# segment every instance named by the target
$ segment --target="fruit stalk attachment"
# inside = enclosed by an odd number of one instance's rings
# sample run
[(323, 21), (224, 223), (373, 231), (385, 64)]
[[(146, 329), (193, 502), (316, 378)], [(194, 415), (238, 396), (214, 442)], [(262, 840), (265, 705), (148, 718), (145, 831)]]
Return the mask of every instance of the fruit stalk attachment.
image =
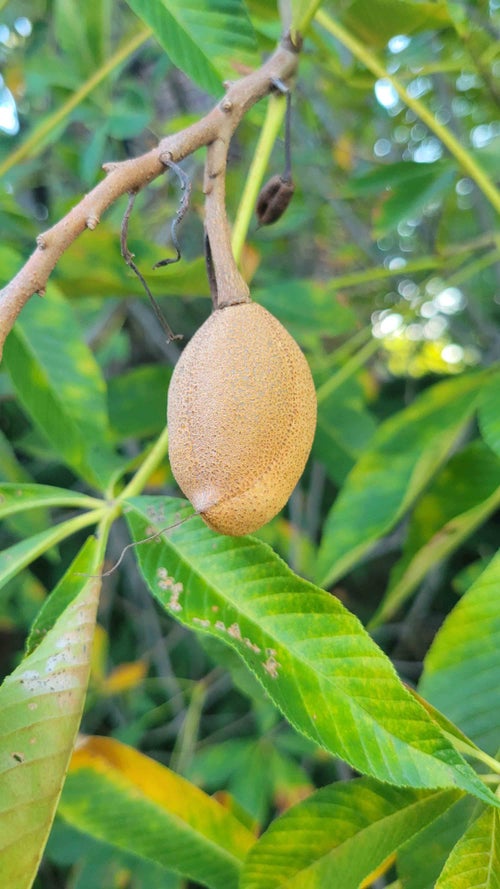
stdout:
[(205, 169), (204, 183), (205, 205), (205, 256), (213, 306), (214, 310), (233, 305), (250, 302), (249, 288), (239, 271), (232, 251), (231, 234), (226, 212), (225, 197), (225, 178), (229, 143), (224, 138), (218, 138), (208, 145)]

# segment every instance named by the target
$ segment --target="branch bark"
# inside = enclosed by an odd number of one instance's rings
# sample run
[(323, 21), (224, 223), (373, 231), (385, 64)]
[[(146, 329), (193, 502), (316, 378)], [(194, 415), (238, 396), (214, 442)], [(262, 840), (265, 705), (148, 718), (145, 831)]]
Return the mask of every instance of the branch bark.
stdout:
[(166, 171), (165, 161), (178, 162), (201, 147), (209, 145), (205, 181), (206, 205), (206, 232), (210, 245), (217, 294), (214, 298), (219, 306), (248, 299), (248, 288), (239, 273), (232, 255), (224, 202), (225, 168), (229, 143), (244, 114), (257, 102), (270, 92), (276, 79), (287, 82), (295, 75), (298, 62), (298, 49), (287, 34), (270, 58), (257, 70), (228, 86), (225, 95), (206, 116), (182, 131), (162, 139), (154, 149), (134, 159), (104, 165), (106, 177), (54, 226), (38, 236), (36, 249), (18, 273), (0, 292), (0, 361), (5, 340), (23, 307), (35, 293), (43, 295), (49, 276), (62, 255), (83, 231), (96, 228), (103, 213), (122, 195), (141, 189)]

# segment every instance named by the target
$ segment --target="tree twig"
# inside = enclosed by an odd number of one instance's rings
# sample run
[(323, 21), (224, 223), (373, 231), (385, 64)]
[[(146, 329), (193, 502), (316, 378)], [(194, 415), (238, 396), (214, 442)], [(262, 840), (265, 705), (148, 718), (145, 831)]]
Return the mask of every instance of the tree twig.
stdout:
[[(43, 295), (49, 277), (59, 259), (77, 237), (87, 229), (95, 230), (103, 213), (122, 195), (139, 190), (164, 172), (166, 162), (176, 163), (203, 146), (211, 146), (207, 160), (207, 228), (217, 284), (221, 290), (219, 305), (227, 304), (225, 294), (231, 291), (238, 301), (239, 295), (245, 300), (244, 285), (231, 253), (221, 256), (222, 240), (216, 231), (222, 218), (227, 226), (224, 204), (224, 177), (227, 149), (232, 136), (245, 113), (258, 101), (271, 91), (273, 82), (278, 79), (286, 83), (295, 73), (298, 60), (298, 49), (286, 35), (273, 54), (258, 70), (227, 86), (226, 94), (207, 115), (185, 129), (161, 140), (157, 146), (147, 153), (134, 159), (104, 165), (106, 177), (73, 208), (66, 216), (37, 238), (37, 248), (20, 271), (0, 292), (0, 360), (4, 342), (22, 308), (35, 293)], [(224, 230), (224, 243), (228, 233)]]

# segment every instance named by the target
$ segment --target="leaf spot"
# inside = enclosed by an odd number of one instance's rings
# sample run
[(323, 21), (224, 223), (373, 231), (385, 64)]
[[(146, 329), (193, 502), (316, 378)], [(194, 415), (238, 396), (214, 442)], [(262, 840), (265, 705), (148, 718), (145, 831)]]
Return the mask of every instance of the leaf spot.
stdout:
[(165, 520), (165, 511), (164, 506), (154, 506), (152, 505), (147, 507), (146, 514), (151, 521), (157, 523), (163, 523)]
[(55, 641), (55, 647), (58, 649), (62, 649), (69, 648), (73, 645), (79, 641), (78, 630), (76, 631), (70, 631), (65, 634)]
[(281, 666), (274, 656), (275, 655), (269, 655), (267, 659), (263, 664), (264, 668), (271, 678), (277, 679), (279, 674), (278, 668)]
[(229, 627), (227, 629), (228, 634), (235, 639), (242, 640), (242, 636), (239, 624), (235, 622)]
[(158, 567), (156, 574), (159, 588), (163, 590), (170, 590), (170, 598), (167, 606), (172, 610), (177, 612), (182, 610), (182, 606), (179, 601), (180, 596), (184, 590), (183, 583), (175, 581), (175, 578), (169, 576), (167, 570), (163, 567)]
[(192, 620), (193, 623), (205, 628), (210, 626), (210, 620), (197, 617), (193, 617)]

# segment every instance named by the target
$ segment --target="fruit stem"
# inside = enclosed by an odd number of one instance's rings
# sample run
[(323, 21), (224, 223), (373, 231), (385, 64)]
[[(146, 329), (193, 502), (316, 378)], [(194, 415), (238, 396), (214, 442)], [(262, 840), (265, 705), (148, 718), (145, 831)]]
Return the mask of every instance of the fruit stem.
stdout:
[(225, 175), (227, 163), (228, 142), (220, 137), (208, 145), (205, 169), (204, 191), (205, 197), (205, 232), (207, 267), (214, 309), (218, 309), (231, 305), (251, 302), (249, 288), (239, 271), (231, 247), (231, 234), (226, 212), (225, 199)]
[(121, 493), (118, 499), (122, 501), (130, 497), (135, 496), (141, 493), (150, 477), (167, 453), (168, 443), (168, 430), (166, 426), (163, 431), (136, 473)]

